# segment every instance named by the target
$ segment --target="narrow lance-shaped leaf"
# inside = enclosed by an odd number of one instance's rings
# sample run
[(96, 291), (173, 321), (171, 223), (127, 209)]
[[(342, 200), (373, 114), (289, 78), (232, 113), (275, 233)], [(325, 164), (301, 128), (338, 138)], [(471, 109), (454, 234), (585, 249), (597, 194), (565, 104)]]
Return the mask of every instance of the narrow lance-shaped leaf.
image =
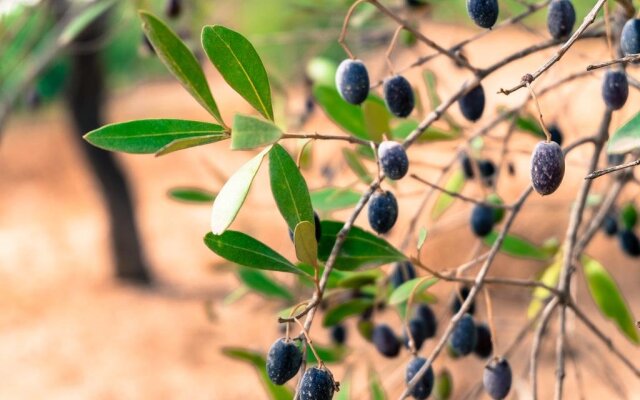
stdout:
[(364, 118), (364, 114), (361, 107), (350, 104), (343, 100), (335, 88), (327, 86), (316, 86), (313, 91), (314, 97), (320, 106), (331, 120), (341, 128), (356, 137), (366, 140), (370, 139), (367, 130)]
[(143, 29), (146, 35), (160, 59), (174, 76), (178, 79), (185, 88), (219, 123), (224, 124), (216, 103), (212, 95), (203, 71), (198, 61), (194, 55), (175, 33), (159, 19), (153, 15), (145, 11), (141, 11), (140, 16), (143, 22)]
[[(439, 193), (439, 195), (432, 210), (431, 217), (435, 220), (442, 216), (446, 211), (455, 202), (455, 198), (445, 193)], [(444, 187), (448, 192), (459, 193), (464, 186), (465, 180), (463, 172), (460, 170), (456, 170), (449, 178)]]
[(223, 300), (222, 304), (225, 306), (229, 306), (233, 304), (243, 298), (246, 294), (250, 293), (250, 289), (246, 286), (245, 285), (241, 285), (234, 290), (226, 296)]
[(341, 279), (337, 282), (337, 286), (343, 288), (354, 288), (352, 289), (360, 288), (366, 285), (371, 285), (375, 284), (377, 280), (382, 278), (384, 276), (380, 269), (374, 269), (370, 270), (355, 272), (346, 272), (343, 274), (347, 275)]
[(391, 133), (390, 122), (391, 117), (384, 103), (384, 101), (376, 97), (371, 96), (363, 103), (362, 108), (365, 124), (369, 137), (374, 141), (378, 142), (383, 139), (383, 135), (387, 135)]
[(219, 125), (204, 122), (173, 119), (145, 119), (107, 125), (88, 133), (83, 138), (96, 147), (107, 150), (138, 154), (155, 153), (161, 150), (174, 141), (184, 139), (195, 139), (206, 138), (208, 143), (226, 139), (228, 136), (224, 128)]
[(231, 150), (243, 150), (252, 149), (275, 143), (282, 137), (282, 130), (271, 122), (255, 117), (238, 114), (234, 117), (231, 139)]
[(341, 209), (349, 208), (356, 205), (360, 199), (360, 193), (352, 189), (346, 188), (332, 188), (330, 187), (311, 192), (310, 195), (312, 203), (314, 209), (319, 211), (328, 212)]
[(89, 5), (66, 26), (58, 38), (58, 43), (62, 48), (72, 42), (75, 37), (79, 34), (96, 19), (102, 15), (113, 6), (116, 0), (104, 0), (106, 1), (97, 2)]
[(306, 181), (298, 169), (295, 162), (288, 153), (282, 146), (275, 144), (269, 156), (269, 169), (271, 186), (272, 192), (278, 208), (291, 230), (295, 231), (296, 226), (302, 221), (306, 221), (315, 226), (312, 206)]
[(272, 147), (267, 147), (257, 155), (246, 163), (231, 176), (221, 189), (212, 207), (211, 222), (211, 230), (213, 234), (221, 234), (228, 228), (235, 218), (245, 200), (251, 185), (256, 175), (264, 157)]
[(275, 297), (290, 301), (294, 299), (294, 298), (290, 291), (283, 285), (270, 278), (267, 274), (259, 270), (255, 269), (240, 267), (238, 270), (238, 276), (246, 286), (254, 291), (259, 293), (268, 297)]
[(407, 301), (410, 297), (412, 292), (416, 296), (438, 282), (438, 278), (425, 278), (419, 277), (405, 282), (394, 290), (389, 298), (389, 305), (397, 305)]
[(387, 396), (385, 392), (379, 377), (375, 370), (371, 367), (369, 370), (369, 380), (370, 398), (373, 400), (386, 400)]
[(343, 155), (349, 167), (360, 180), (369, 185), (373, 180), (366, 168), (362, 163), (355, 152), (347, 148), (343, 148)]
[(634, 202), (629, 202), (624, 206), (620, 212), (620, 220), (622, 224), (625, 229), (632, 230), (635, 226), (637, 222), (638, 217), (638, 213), (635, 206)]
[[(338, 255), (334, 267), (337, 270), (350, 271), (365, 267), (372, 268), (387, 264), (392, 262), (404, 260), (406, 257), (398, 250), (382, 238), (355, 226), (354, 225), (349, 232)], [(319, 245), (318, 256), (321, 261), (326, 261), (335, 243), (337, 235), (343, 226), (343, 222), (333, 221), (322, 221), (322, 237)]]
[(431, 108), (435, 109), (441, 104), (441, 100), (439, 95), (437, 92), (437, 80), (436, 76), (432, 71), (428, 70), (424, 70), (423, 76), (427, 90), (428, 97)]
[[(320, 358), (324, 363), (331, 364), (341, 363), (344, 359), (348, 352), (344, 346), (327, 346), (319, 345), (314, 342), (314, 348), (318, 354)], [(311, 365), (319, 363), (315, 356), (307, 344), (307, 364)], [(341, 393), (343, 388), (342, 383), (342, 379), (340, 382), (340, 391)]]
[(427, 235), (427, 231), (425, 227), (422, 227), (419, 232), (417, 243), (417, 249), (419, 252), (422, 248), (425, 242)]
[(536, 137), (541, 138), (545, 138), (545, 133), (541, 129), (539, 123), (535, 119), (535, 118), (529, 115), (525, 114), (526, 115), (516, 115), (515, 119), (515, 123), (518, 130), (532, 134)]
[(266, 371), (266, 359), (262, 354), (248, 349), (233, 347), (226, 347), (221, 350), (227, 357), (246, 362), (253, 366), (257, 371), (261, 381), (268, 393), (270, 400), (289, 400), (293, 399), (294, 393), (289, 387), (276, 385), (270, 380)]
[(229, 230), (220, 235), (216, 235), (209, 233), (204, 238), (205, 243), (214, 253), (227, 260), (243, 266), (257, 269), (277, 271), (299, 274), (304, 274), (301, 270), (297, 268), (281, 255), (263, 243), (241, 232), (233, 231)]
[(181, 139), (177, 139), (163, 147), (155, 153), (156, 157), (157, 157), (172, 153), (176, 151), (183, 150), (189, 148), (200, 146), (220, 141), (228, 138), (226, 131), (223, 135), (217, 134), (207, 135), (196, 137), (187, 138)]
[(199, 188), (189, 187), (178, 187), (168, 190), (168, 196), (174, 200), (191, 203), (205, 203), (210, 204), (215, 198), (215, 194), (207, 190)]
[[(536, 287), (533, 291), (532, 298), (527, 311), (527, 315), (529, 319), (534, 318), (540, 311), (551, 294), (547, 289), (540, 287)], [(554, 262), (545, 269), (539, 281), (549, 287), (555, 287), (559, 280), (562, 264), (562, 258), (561, 254), (558, 254)]]
[(591, 296), (603, 315), (614, 322), (625, 336), (632, 342), (636, 344), (640, 344), (640, 337), (632, 315), (624, 298), (618, 286), (614, 280), (604, 267), (596, 260), (583, 255), (582, 259), (585, 275)]
[[(419, 137), (417, 142), (426, 142), (447, 141), (456, 139), (461, 136), (458, 130), (447, 131), (430, 125)], [(392, 136), (397, 139), (406, 139), (414, 130), (418, 128), (419, 124), (416, 120), (405, 120), (396, 125), (392, 130)]]
[(640, 112), (639, 112), (634, 116), (614, 133), (609, 140), (607, 152), (610, 154), (623, 154), (640, 148)]
[(273, 114), (271, 94), (267, 73), (259, 56), (252, 44), (242, 35), (225, 27), (218, 25), (204, 27), (202, 33), (202, 46), (210, 60), (228, 84), (266, 118), (273, 121)]
[[(423, 73), (423, 77), (426, 85), (427, 93), (428, 98), (431, 109), (436, 109), (441, 103), (441, 99), (438, 93), (437, 88), (437, 78), (434, 72), (426, 69)], [(457, 122), (453, 119), (447, 111), (445, 111), (442, 118), (447, 122), (449, 126), (453, 131), (457, 132), (461, 130), (461, 128)]]
[(369, 308), (373, 306), (373, 300), (366, 298), (360, 298), (347, 301), (339, 304), (326, 312), (323, 321), (323, 326), (333, 326), (339, 324), (347, 318), (354, 315), (359, 315)]
[(314, 224), (308, 221), (302, 221), (295, 227), (294, 234), (294, 242), (296, 254), (299, 261), (313, 266), (317, 266), (317, 250), (318, 246), (316, 241)]
[[(518, 236), (508, 234), (505, 237), (500, 250), (503, 253), (514, 257), (531, 259), (543, 261), (549, 259), (549, 253), (542, 248)], [(484, 238), (484, 243), (488, 246), (492, 246), (497, 239), (498, 235), (497, 231), (493, 231)]]

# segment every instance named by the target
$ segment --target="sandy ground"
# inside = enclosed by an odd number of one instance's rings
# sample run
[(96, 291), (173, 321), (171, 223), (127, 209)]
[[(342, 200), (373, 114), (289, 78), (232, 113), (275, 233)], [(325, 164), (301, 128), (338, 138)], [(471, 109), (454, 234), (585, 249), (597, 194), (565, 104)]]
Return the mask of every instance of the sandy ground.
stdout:
[[(104, 208), (62, 111), (55, 106), (37, 114), (13, 118), (0, 147), (0, 358), (0, 399), (261, 399), (266, 397), (252, 368), (221, 356), (221, 346), (236, 345), (265, 350), (278, 335), (275, 314), (283, 305), (251, 295), (228, 307), (221, 302), (238, 284), (233, 274), (214, 270), (219, 261), (201, 242), (208, 229), (209, 207), (178, 204), (165, 197), (166, 189), (179, 185), (197, 185), (215, 190), (222, 185), (219, 175), (228, 175), (252, 154), (228, 151), (226, 142), (181, 152), (158, 159), (151, 156), (118, 156), (131, 178), (146, 253), (160, 282), (158, 289), (146, 291), (113, 283)], [(570, 360), (567, 375), (567, 398), (640, 398), (640, 383), (577, 322), (571, 321), (569, 338), (579, 369)], [(208, 119), (183, 89), (173, 83), (148, 83), (113, 96), (109, 109), (109, 121), (159, 117)], [(587, 148), (570, 155), (568, 177), (558, 193), (544, 199), (534, 196), (515, 225), (514, 232), (539, 243), (552, 236), (563, 238), (567, 212), (585, 169)], [(595, 131), (602, 108), (597, 79), (587, 78), (542, 100), (543, 111), (549, 121), (558, 119), (569, 141)], [(458, 203), (450, 213), (435, 225), (423, 217), (420, 223), (432, 232), (424, 250), (425, 262), (436, 267), (452, 267), (469, 259), (474, 241), (466, 225), (469, 207)], [(249, 198), (233, 227), (254, 235), (287, 256), (293, 256), (283, 220), (276, 214), (264, 170), (256, 179)], [(355, 369), (354, 398), (368, 398), (365, 377), (367, 365), (375, 365), (390, 396), (400, 393), (407, 354), (396, 360), (383, 360), (352, 333), (350, 340), (356, 348), (346, 364)], [(627, 295), (635, 315), (640, 315), (638, 261), (623, 257), (615, 242), (598, 235), (588, 252), (606, 263)], [(529, 293), (520, 291), (493, 290), (499, 349), (504, 349), (523, 324)], [(527, 94), (522, 91), (507, 98), (494, 94), (498, 88), (513, 85), (524, 72), (534, 69), (552, 53), (548, 51), (516, 63), (485, 82), (489, 105), (483, 121), (487, 121), (497, 105), (515, 104)], [(480, 66), (538, 39), (535, 35), (514, 30), (486, 37), (466, 55)], [(543, 80), (547, 83), (584, 67), (589, 59), (607, 59), (605, 50), (592, 44), (581, 44)], [(437, 370), (445, 365), (453, 371), (457, 399), (481, 378), (482, 361), (453, 361), (443, 357), (436, 364)], [(577, 276), (577, 299), (633, 361), (640, 359), (640, 351), (628, 344), (615, 328), (595, 312), (581, 276)], [(405, 181), (396, 189), (401, 199), (401, 220), (389, 239), (398, 245), (420, 197), (420, 187)], [(506, 201), (513, 201), (527, 184), (528, 155), (516, 152), (511, 156), (517, 168), (517, 177), (503, 180), (499, 191)], [(505, 276), (532, 277), (545, 265), (500, 256), (492, 273)], [(529, 349), (528, 341), (512, 360), (516, 377), (512, 398), (528, 398), (527, 362)], [(540, 390), (542, 398), (550, 398), (553, 388), (554, 340), (544, 342)], [(216, 95), (228, 120), (235, 111), (249, 112), (248, 107), (211, 73)], [(450, 157), (452, 145), (427, 145), (412, 150), (413, 158), (441, 166)], [(431, 64), (438, 73), (442, 97), (454, 91), (463, 76), (442, 59)], [(470, 33), (457, 28), (433, 27), (435, 39), (449, 44)], [(333, 158), (336, 143), (319, 143), (315, 148), (316, 167)], [(627, 106), (613, 118), (616, 127), (636, 111), (640, 98), (634, 91)], [(330, 132), (335, 130), (319, 111), (308, 124), (308, 131)], [(513, 147), (528, 150), (535, 142), (524, 135)], [(380, 60), (371, 60), (376, 75), (381, 78), (384, 68)], [(452, 286), (441, 285), (434, 290), (444, 300)], [(379, 318), (398, 325), (397, 316), (388, 312)], [(319, 342), (326, 341), (326, 333), (317, 327), (313, 332)], [(419, 167), (412, 170), (429, 178), (435, 171)], [(414, 58), (410, 51), (400, 56), (399, 66)], [(204, 305), (209, 299), (214, 319), (208, 318)], [(309, 173), (309, 182), (323, 182), (315, 173)], [(607, 185), (604, 179), (595, 185), (600, 190)], [(445, 317), (444, 307), (437, 306), (438, 315)], [(469, 185), (468, 194), (478, 194), (477, 189)], [(488, 140), (489, 153), (498, 146)], [(638, 193), (630, 190), (623, 198), (630, 198)], [(485, 318), (484, 306), (480, 304), (480, 317)], [(338, 379), (345, 368), (335, 368)], [(612, 381), (614, 390), (603, 383)]]

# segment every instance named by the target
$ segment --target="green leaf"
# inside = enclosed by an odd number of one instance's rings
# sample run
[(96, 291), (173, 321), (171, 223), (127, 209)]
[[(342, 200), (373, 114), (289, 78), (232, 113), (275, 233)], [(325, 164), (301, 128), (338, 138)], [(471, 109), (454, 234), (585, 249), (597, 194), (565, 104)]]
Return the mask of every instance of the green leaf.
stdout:
[[(320, 265), (316, 267), (309, 264), (304, 263), (300, 263), (296, 266), (303, 271), (306, 275), (300, 277), (307, 283), (309, 287), (314, 287), (315, 285), (312, 280), (308, 279), (309, 277), (314, 275), (316, 268), (318, 268), (318, 275), (322, 277), (324, 270), (324, 266)], [(327, 288), (331, 289), (338, 287), (338, 282), (346, 277), (348, 273), (334, 269), (329, 275), (327, 284)]]
[(360, 180), (367, 184), (373, 183), (373, 178), (369, 174), (366, 168), (362, 163), (355, 152), (348, 148), (343, 148), (342, 151), (346, 162), (349, 167)]
[(231, 139), (231, 150), (245, 150), (252, 149), (275, 143), (282, 137), (282, 131), (274, 123), (259, 118), (238, 114), (234, 117)]
[(97, 2), (88, 6), (66, 26), (58, 38), (58, 43), (61, 47), (65, 47), (92, 22), (106, 12), (116, 2), (113, 0), (107, 0), (105, 1)]
[[(365, 267), (373, 268), (393, 262), (407, 259), (404, 255), (382, 238), (366, 231), (358, 227), (353, 226), (350, 231), (335, 262), (334, 268), (338, 270), (351, 271)], [(322, 230), (322, 236), (319, 246), (318, 252), (319, 259), (323, 262), (327, 260), (335, 243), (337, 235), (342, 228), (343, 222), (325, 220), (321, 222)]]
[(516, 128), (520, 131), (532, 134), (534, 137), (541, 138), (546, 138), (545, 134), (541, 129), (539, 124), (535, 118), (529, 115), (518, 115), (515, 120)]
[(219, 123), (224, 124), (216, 103), (213, 97), (202, 69), (198, 61), (194, 55), (175, 33), (160, 20), (153, 15), (145, 11), (139, 13), (143, 23), (142, 27), (145, 33), (160, 59), (174, 76), (180, 81), (183, 86)]
[[(423, 134), (421, 134), (418, 140), (419, 143), (443, 141), (454, 140), (460, 137), (460, 133), (453, 131), (447, 131), (430, 125)], [(419, 125), (418, 121), (412, 120), (405, 120), (396, 125), (392, 130), (392, 137), (398, 139), (406, 139)]]
[(607, 152), (610, 154), (624, 154), (636, 150), (640, 148), (640, 112), (639, 112), (634, 116), (624, 125), (617, 130), (609, 139)]
[[(549, 254), (541, 248), (522, 238), (514, 235), (506, 235), (501, 247), (500, 251), (512, 257), (532, 259), (542, 261), (549, 259)], [(483, 239), (484, 243), (488, 246), (492, 246), (497, 239), (498, 235), (497, 231), (493, 231)]]
[(620, 213), (620, 218), (624, 228), (628, 230), (632, 230), (636, 225), (638, 216), (636, 208), (633, 202), (629, 202), (622, 209)]
[(629, 340), (636, 344), (640, 344), (640, 338), (631, 313), (626, 302), (615, 281), (603, 266), (596, 260), (586, 256), (582, 256), (582, 262), (586, 278), (590, 293), (594, 301), (604, 316), (612, 320)]
[(215, 193), (200, 188), (184, 187), (176, 187), (168, 190), (168, 196), (174, 200), (183, 202), (192, 203), (211, 203), (215, 198)]
[(229, 230), (220, 235), (215, 235), (209, 232), (204, 239), (205, 243), (214, 253), (227, 260), (241, 265), (247, 267), (259, 269), (286, 272), (298, 274), (304, 274), (301, 270), (297, 268), (281, 255), (270, 248), (261, 242), (241, 232), (233, 231)]
[(373, 367), (369, 367), (369, 384), (370, 396), (371, 400), (386, 400), (387, 398), (386, 394), (378, 376), (378, 375)]
[(238, 270), (238, 276), (246, 286), (254, 291), (269, 297), (281, 298), (289, 301), (293, 301), (294, 297), (286, 287), (273, 280), (266, 274), (260, 270), (241, 267)]
[(252, 44), (242, 35), (225, 27), (218, 25), (204, 27), (202, 33), (202, 46), (210, 60), (228, 84), (267, 119), (274, 121), (271, 94), (267, 73), (259, 56)]
[(437, 81), (436, 76), (432, 71), (428, 70), (424, 70), (423, 75), (424, 80), (426, 85), (429, 102), (432, 109), (436, 109), (441, 103), (441, 99), (437, 92)]
[(360, 144), (356, 146), (356, 151), (355, 149), (356, 154), (363, 158), (363, 159), (376, 162), (376, 154), (374, 150), (371, 146)]
[(341, 303), (327, 311), (324, 316), (323, 323), (324, 327), (334, 326), (340, 323), (350, 316), (357, 315), (362, 313), (373, 305), (373, 299), (363, 298), (358, 298)]
[(243, 285), (241, 285), (224, 297), (222, 304), (225, 306), (229, 306), (238, 301), (242, 298), (248, 293), (251, 292), (249, 288)]
[(434, 385), (433, 393), (436, 400), (446, 400), (450, 399), (453, 391), (452, 379), (452, 375), (447, 369), (443, 369), (440, 373), (437, 374)]
[(218, 134), (208, 135), (198, 137), (190, 138), (179, 139), (175, 140), (163, 147), (155, 153), (156, 157), (162, 156), (177, 151), (185, 149), (204, 145), (220, 141), (228, 138), (228, 136), (225, 132), (223, 135)]
[(348, 188), (333, 188), (330, 187), (318, 190), (310, 193), (311, 201), (314, 209), (320, 212), (329, 212), (352, 207), (356, 205), (360, 199), (361, 196), (359, 192)]
[(362, 109), (358, 106), (350, 104), (343, 100), (338, 92), (334, 87), (318, 85), (314, 87), (313, 93), (316, 100), (320, 106), (331, 120), (344, 130), (352, 135), (365, 140), (370, 140), (367, 130)]
[(260, 353), (247, 349), (235, 347), (225, 347), (221, 350), (227, 357), (246, 362), (253, 366), (257, 371), (261, 381), (268, 393), (270, 400), (289, 400), (293, 399), (294, 393), (290, 388), (286, 386), (276, 385), (272, 383), (266, 371), (266, 358)]
[(417, 244), (417, 250), (420, 251), (423, 246), (427, 236), (427, 231), (425, 227), (422, 227), (419, 232), (419, 234)]
[(314, 140), (308, 140), (300, 147), (299, 154), (299, 165), (301, 170), (310, 170), (313, 165), (313, 151)]
[[(504, 202), (500, 196), (496, 193), (491, 193), (487, 196), (486, 201), (490, 204), (500, 206), (504, 205)], [(494, 222), (495, 224), (499, 224), (503, 220), (505, 213), (505, 209), (496, 207), (497, 208), (493, 208)]]
[(384, 102), (376, 97), (370, 96), (363, 104), (362, 109), (366, 128), (369, 138), (379, 143), (383, 138), (383, 134), (390, 134), (391, 130), (390, 125), (390, 121), (391, 117)]
[(375, 328), (373, 321), (364, 319), (359, 319), (356, 323), (356, 327), (358, 332), (366, 341), (371, 342), (372, 340), (372, 335), (373, 331)]
[[(541, 287), (537, 287), (533, 289), (532, 298), (527, 311), (527, 315), (530, 320), (536, 317), (552, 293), (546, 289)], [(539, 281), (549, 287), (556, 287), (558, 283), (560, 276), (562, 264), (562, 259), (561, 254), (558, 254), (554, 262), (545, 269)]]
[[(440, 192), (431, 213), (431, 217), (434, 221), (441, 217), (454, 202), (455, 198), (445, 193)], [(465, 185), (465, 179), (463, 171), (458, 169), (453, 173), (451, 175), (443, 187), (449, 191), (455, 193), (459, 193)]]
[(235, 218), (245, 200), (252, 183), (265, 155), (271, 150), (271, 147), (267, 147), (237, 170), (224, 185), (220, 191), (212, 207), (211, 222), (211, 230), (213, 234), (221, 234), (229, 227)]
[(392, 292), (389, 298), (388, 305), (398, 305), (407, 301), (409, 298), (412, 292), (414, 292), (415, 296), (424, 291), (438, 282), (438, 278), (430, 278), (418, 277), (403, 283)]
[(85, 134), (84, 139), (93, 145), (106, 150), (138, 154), (155, 153), (159, 151), (176, 140), (183, 139), (207, 138), (208, 142), (223, 140), (229, 137), (222, 126), (204, 122), (173, 119), (147, 119), (107, 125)]
[(272, 193), (278, 208), (288, 225), (289, 229), (295, 231), (297, 225), (302, 221), (306, 221), (315, 226), (313, 210), (306, 181), (298, 169), (295, 162), (288, 153), (282, 146), (275, 143), (269, 157), (269, 168), (271, 187)]
[(302, 221), (295, 227), (294, 234), (294, 243), (297, 257), (299, 261), (313, 266), (317, 265), (317, 252), (318, 246), (315, 235), (315, 229), (314, 224), (308, 221)]
[(379, 269), (370, 270), (350, 273), (347, 273), (345, 277), (341, 279), (337, 282), (337, 286), (341, 288), (349, 288), (354, 289), (359, 288), (366, 285), (374, 284), (379, 279), (383, 277), (382, 273)]
[[(343, 346), (324, 346), (318, 345), (314, 340), (314, 347), (319, 356), (324, 363), (330, 364), (341, 363), (344, 359), (347, 353), (347, 349)], [(307, 363), (311, 365), (317, 363), (318, 361), (313, 353), (309, 347), (307, 349)], [(341, 392), (342, 390), (342, 380), (341, 382)]]

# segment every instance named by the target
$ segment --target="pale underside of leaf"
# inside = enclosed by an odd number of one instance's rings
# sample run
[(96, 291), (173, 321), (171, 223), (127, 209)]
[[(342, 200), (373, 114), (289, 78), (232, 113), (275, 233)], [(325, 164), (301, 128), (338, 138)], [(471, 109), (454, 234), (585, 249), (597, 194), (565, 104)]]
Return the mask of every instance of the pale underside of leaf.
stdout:
[(265, 155), (271, 150), (271, 145), (263, 150), (234, 173), (221, 189), (212, 207), (211, 220), (211, 230), (213, 234), (221, 234), (230, 226), (246, 199), (247, 194)]

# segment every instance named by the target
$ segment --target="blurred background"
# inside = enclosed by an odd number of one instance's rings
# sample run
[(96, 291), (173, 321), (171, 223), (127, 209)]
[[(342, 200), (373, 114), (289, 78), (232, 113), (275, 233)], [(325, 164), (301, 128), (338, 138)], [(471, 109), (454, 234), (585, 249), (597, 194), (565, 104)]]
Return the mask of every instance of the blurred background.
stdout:
[[(223, 115), (228, 121), (235, 112), (251, 113), (249, 106), (227, 86), (202, 54), (198, 37), (203, 25), (221, 24), (242, 33), (256, 46), (270, 76), (277, 122), (289, 132), (341, 132), (313, 102), (311, 83), (323, 79), (330, 84), (336, 63), (346, 57), (337, 40), (349, 0), (183, 0), (178, 13), (167, 0), (117, 1), (65, 48), (58, 46), (59, 25), (88, 2), (0, 0), (0, 361), (0, 399), (173, 399), (177, 398), (214, 399), (268, 398), (253, 367), (223, 355), (224, 346), (238, 346), (264, 352), (280, 334), (275, 315), (289, 303), (250, 293), (234, 269), (205, 248), (201, 239), (209, 229), (210, 200), (190, 205), (169, 196), (174, 188), (197, 187), (214, 194), (237, 168), (252, 156), (252, 152), (230, 152), (226, 141), (161, 157), (112, 154), (88, 146), (80, 136), (102, 124), (145, 118), (173, 118), (208, 120), (209, 116), (169, 74), (144, 40), (136, 10), (145, 8), (162, 17), (189, 44), (202, 63)], [(572, 321), (572, 353), (567, 380), (569, 398), (640, 398), (640, 383), (582, 328)], [(513, 231), (538, 245), (552, 238), (562, 241), (569, 207), (586, 168), (585, 148), (570, 155), (566, 182), (554, 196), (529, 200)], [(599, 72), (543, 98), (544, 117), (561, 125), (567, 142), (596, 131), (603, 106), (599, 92)], [(425, 214), (419, 223), (430, 231), (423, 253), (428, 266), (450, 268), (469, 260), (475, 247), (468, 225), (469, 205), (456, 203), (448, 214), (436, 223)], [(425, 6), (409, 9), (403, 0), (383, 2), (440, 44), (450, 45), (478, 33), (466, 16), (464, 0), (429, 0)], [(373, 365), (390, 399), (402, 391), (407, 352), (392, 361), (380, 358), (349, 324), (351, 351), (335, 370), (340, 378), (348, 368), (353, 372), (352, 398), (369, 398), (369, 365)], [(294, 256), (284, 221), (276, 214), (267, 176), (261, 171), (233, 228), (251, 234), (287, 256)], [(354, 14), (347, 40), (353, 52), (369, 64), (373, 82), (389, 75), (383, 55), (396, 27), (366, 4)], [(488, 65), (522, 47), (548, 38), (543, 9), (516, 25), (487, 35), (464, 52), (475, 65)], [(330, 142), (314, 144), (305, 174), (311, 189), (349, 186), (358, 191), (364, 188), (335, 151), (343, 145)], [(638, 262), (621, 254), (616, 241), (599, 235), (588, 250), (614, 274), (636, 315), (640, 314)], [(501, 107), (517, 105), (528, 95), (523, 90), (509, 97), (494, 95), (499, 88), (515, 85), (524, 73), (535, 69), (554, 52), (550, 49), (519, 61), (486, 80), (488, 106), (480, 126)], [(507, 346), (525, 323), (531, 292), (504, 288), (492, 292), (500, 345)], [(528, 185), (528, 153), (538, 139), (524, 133), (512, 144), (515, 175), (501, 181), (497, 191), (508, 204)], [(608, 59), (605, 41), (590, 41), (579, 44), (540, 81), (552, 82), (591, 63)], [(412, 148), (419, 175), (434, 176), (457, 149), (454, 144), (445, 142)], [(398, 246), (422, 195), (420, 184), (404, 182), (396, 188), (401, 206), (400, 221), (388, 239)], [(461, 398), (480, 380), (483, 360), (461, 364), (444, 356), (436, 365), (453, 371), (456, 398)], [(492, 274), (534, 279), (549, 263), (499, 256)], [(468, 76), (448, 61), (439, 58), (425, 66), (437, 77), (437, 90), (444, 99)], [(640, 352), (597, 312), (579, 276), (576, 286), (576, 297), (633, 360)], [(392, 55), (394, 65), (405, 66), (431, 51), (405, 34)], [(527, 398), (527, 365), (530, 339), (517, 354), (513, 398)], [(543, 345), (541, 380), (551, 382), (554, 371), (553, 339)], [(639, 102), (637, 91), (633, 90), (627, 107), (614, 115), (614, 129), (634, 114)], [(437, 316), (444, 322), (451, 286), (435, 287)], [(526, 10), (525, 1), (501, 0), (501, 20)], [(421, 70), (413, 69), (406, 75), (426, 99)], [(594, 1), (573, 0), (580, 22)], [(485, 157), (498, 157), (500, 148), (495, 141), (482, 148)], [(329, 343), (328, 334), (318, 323), (313, 332), (319, 343)], [(467, 133), (479, 128), (464, 122), (455, 106), (452, 113)], [(350, 210), (325, 213), (322, 218), (345, 219)], [(623, 193), (623, 202), (637, 198), (637, 184)], [(379, 315), (399, 328), (398, 316), (390, 312)], [(551, 397), (552, 385), (541, 384), (542, 398)], [(480, 188), (467, 185), (465, 193), (479, 195)], [(595, 187), (605, 189), (604, 178)], [(486, 315), (482, 301), (478, 313)], [(285, 286), (288, 279), (275, 276)], [(369, 228), (363, 218), (357, 224)]]

